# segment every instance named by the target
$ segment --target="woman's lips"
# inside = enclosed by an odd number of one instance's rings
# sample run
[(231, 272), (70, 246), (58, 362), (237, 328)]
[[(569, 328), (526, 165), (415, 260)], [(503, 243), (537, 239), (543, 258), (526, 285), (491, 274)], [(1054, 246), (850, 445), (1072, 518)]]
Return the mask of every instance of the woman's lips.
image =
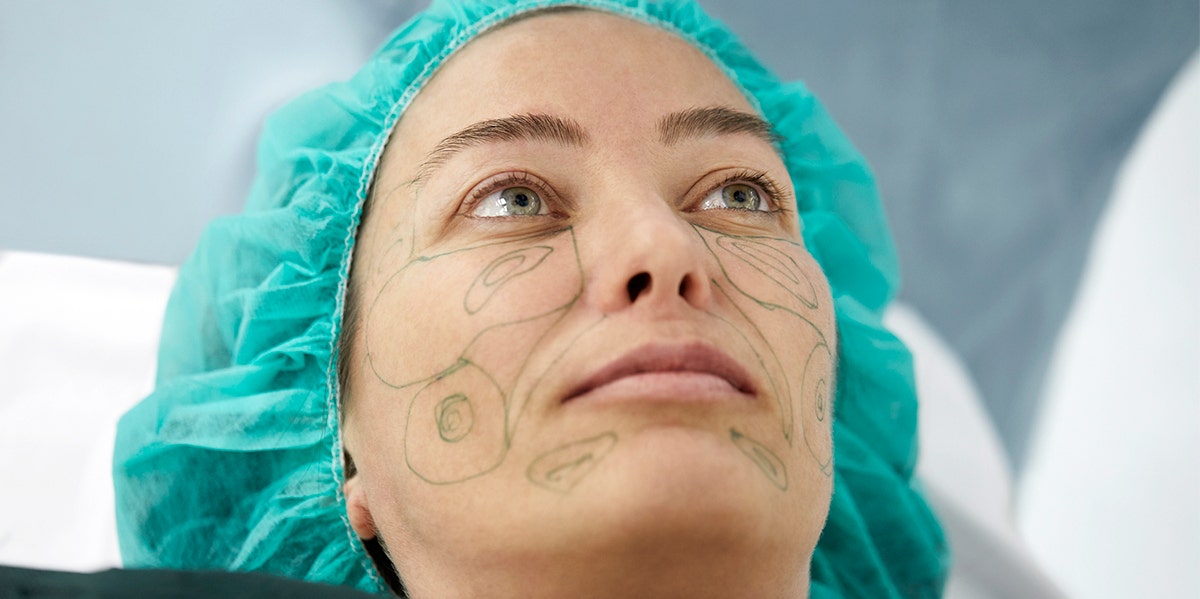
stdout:
[(611, 362), (588, 376), (565, 395), (563, 402), (582, 400), (621, 399), (668, 401), (706, 401), (738, 396), (751, 399), (756, 396), (756, 391), (745, 368), (730, 356), (705, 343), (695, 342), (683, 344), (652, 344), (640, 347)]

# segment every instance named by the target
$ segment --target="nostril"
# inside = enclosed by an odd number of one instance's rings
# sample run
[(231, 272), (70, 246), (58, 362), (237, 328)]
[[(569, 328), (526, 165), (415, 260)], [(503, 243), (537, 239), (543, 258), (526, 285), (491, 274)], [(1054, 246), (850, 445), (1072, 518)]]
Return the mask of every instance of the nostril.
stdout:
[(678, 296), (686, 298), (690, 286), (691, 276), (684, 276), (680, 283), (678, 289)]
[(641, 294), (649, 288), (651, 281), (650, 273), (642, 272), (630, 278), (627, 284), (627, 290), (630, 302), (634, 302)]

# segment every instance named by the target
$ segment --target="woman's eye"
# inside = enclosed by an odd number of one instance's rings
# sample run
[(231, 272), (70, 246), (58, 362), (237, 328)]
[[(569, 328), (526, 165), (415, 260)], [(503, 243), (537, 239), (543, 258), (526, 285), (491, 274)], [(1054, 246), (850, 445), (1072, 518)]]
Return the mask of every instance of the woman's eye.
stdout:
[(729, 209), (753, 211), (770, 211), (769, 207), (758, 189), (748, 184), (742, 183), (734, 183), (724, 185), (710, 193), (702, 202), (700, 206), (700, 210)]
[(472, 216), (482, 217), (529, 216), (545, 214), (543, 210), (542, 200), (536, 191), (526, 187), (513, 186), (500, 189), (487, 195), (478, 201), (472, 212)]

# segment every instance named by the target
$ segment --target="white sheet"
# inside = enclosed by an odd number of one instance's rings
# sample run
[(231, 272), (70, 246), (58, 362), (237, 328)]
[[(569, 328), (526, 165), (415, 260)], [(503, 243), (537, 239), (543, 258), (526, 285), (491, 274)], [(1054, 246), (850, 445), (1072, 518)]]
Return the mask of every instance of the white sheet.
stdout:
[(0, 480), (5, 481), (0, 496), (0, 563), (50, 569), (93, 570), (118, 565), (111, 479), (111, 452), (117, 417), (151, 390), (155, 355), (161, 317), (175, 272), (171, 268), (29, 253), (0, 253)]

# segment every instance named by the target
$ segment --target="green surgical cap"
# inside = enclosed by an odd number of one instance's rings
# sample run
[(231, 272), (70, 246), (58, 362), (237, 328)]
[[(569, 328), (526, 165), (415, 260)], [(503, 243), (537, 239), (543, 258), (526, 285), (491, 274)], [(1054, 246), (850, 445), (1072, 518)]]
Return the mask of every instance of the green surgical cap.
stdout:
[(800, 83), (781, 83), (757, 62), (729, 30), (688, 1), (590, 0), (568, 2), (483, 0), (467, 2), (438, 1), (398, 30), (354, 78), (301, 96), (268, 119), (259, 148), (257, 178), (244, 214), (214, 220), (181, 270), (164, 319), (155, 391), (120, 420), (114, 459), (117, 518), (121, 551), (127, 567), (257, 571), (381, 592), (387, 591), (346, 517), (338, 411), (337, 348), (351, 256), (365, 198), (387, 137), (415, 94), (452, 53), (488, 29), (523, 13), (557, 5), (583, 6), (627, 16), (677, 34), (703, 51), (733, 80), (782, 137), (780, 146), (795, 187), (804, 240), (831, 282), (841, 343), (834, 424), (835, 472), (831, 511), (811, 564), (812, 597), (923, 597), (940, 595), (949, 562), (942, 531), (911, 479), (916, 459), (917, 404), (910, 353), (880, 322), (898, 282), (896, 258), (872, 174), (815, 97)]

